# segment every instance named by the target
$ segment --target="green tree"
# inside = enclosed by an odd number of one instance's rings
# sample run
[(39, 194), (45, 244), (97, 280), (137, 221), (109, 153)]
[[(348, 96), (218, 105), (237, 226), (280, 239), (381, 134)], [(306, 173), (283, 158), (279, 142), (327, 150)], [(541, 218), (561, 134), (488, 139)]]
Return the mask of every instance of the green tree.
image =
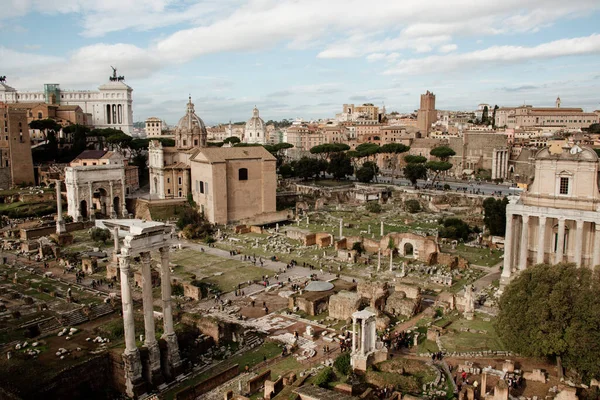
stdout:
[(289, 164), (284, 164), (279, 167), (279, 174), (285, 179), (289, 178), (293, 176), (294, 176), (294, 171), (291, 165)]
[(334, 362), (334, 368), (340, 373), (344, 375), (348, 375), (351, 371), (351, 357), (349, 352), (344, 352), (337, 357)]
[(409, 199), (404, 202), (405, 208), (409, 213), (416, 213), (420, 211), (421, 210), (421, 206), (418, 200), (414, 199)]
[(489, 113), (489, 109), (487, 105), (485, 105), (482, 113), (482, 117), (481, 121), (482, 125), (488, 125)]
[(444, 238), (467, 241), (471, 230), (468, 224), (461, 219), (457, 218), (448, 218), (443, 221), (443, 226), (439, 232), (440, 236)]
[(63, 128), (63, 133), (64, 133), (72, 138), (72, 144), (70, 152), (71, 159), (76, 156), (82, 152), (87, 149), (87, 136), (91, 129), (83, 125), (75, 124)]
[(404, 158), (405, 162), (409, 164), (416, 164), (423, 163), (427, 162), (427, 158), (423, 156), (417, 155), (406, 155)]
[(444, 161), (430, 161), (425, 164), (426, 168), (434, 172), (434, 176), (431, 183), (433, 186), (435, 182), (440, 173), (446, 171), (450, 170), (452, 168), (452, 164), (448, 162)]
[(392, 175), (395, 176), (398, 163), (399, 154), (404, 153), (410, 150), (410, 147), (403, 144), (397, 143), (387, 143), (380, 147), (379, 153), (386, 154), (390, 154), (389, 158), (388, 163), (392, 170)]
[(264, 145), (265, 149), (270, 152), (274, 156), (278, 159), (276, 163), (279, 168), (285, 161), (285, 154), (284, 150), (289, 149), (294, 147), (292, 144), (283, 142), (282, 143), (278, 143), (274, 145)]
[(341, 152), (332, 154), (327, 170), (328, 173), (332, 174), (334, 178), (338, 180), (343, 179), (352, 174), (354, 170), (351, 163), (351, 159), (344, 152)]
[(412, 185), (416, 185), (418, 179), (422, 179), (426, 178), (427, 174), (427, 169), (425, 164), (419, 163), (408, 163), (403, 169), (404, 177), (410, 181)]
[(484, 212), (484, 223), (491, 235), (498, 236), (505, 236), (506, 220), (506, 207), (508, 203), (508, 199), (506, 197), (502, 199), (498, 199), (491, 197), (484, 200), (483, 204)]
[(230, 143), (234, 144), (242, 142), (241, 141), (238, 137), (234, 136), (230, 136), (232, 137), (228, 137), (223, 140), (223, 143), (227, 144)]
[(316, 386), (318, 386), (323, 388), (327, 388), (329, 383), (335, 378), (335, 376), (332, 368), (330, 367), (326, 367), (318, 373), (315, 377), (313, 383)]
[(439, 160), (448, 162), (451, 156), (453, 156), (456, 154), (454, 150), (447, 146), (440, 146), (433, 148), (430, 152), (431, 155), (437, 157)]
[(368, 183), (372, 181), (375, 176), (375, 173), (374, 173), (372, 168), (364, 166), (363, 166), (357, 170), (355, 174), (358, 181), (364, 183)]
[(214, 228), (212, 224), (206, 220), (205, 216), (196, 209), (189, 207), (181, 214), (179, 219), (176, 224), (178, 228), (182, 230), (183, 236), (187, 239), (198, 239), (209, 242), (213, 240), (212, 235), (214, 231)]
[(578, 268), (573, 264), (562, 264), (554, 265), (540, 264), (523, 270), (505, 289), (499, 301), (499, 314), (495, 324), (498, 335), (510, 350), (517, 352), (524, 356), (544, 357), (557, 362), (559, 374), (562, 374), (562, 365), (575, 370), (586, 381), (600, 376), (600, 364), (597, 359), (600, 352), (600, 273), (587, 268)]
[(305, 180), (318, 176), (320, 172), (319, 169), (319, 160), (312, 158), (306, 157), (302, 157), (301, 159), (293, 162), (292, 165), (296, 175), (297, 176)]
[(495, 105), (493, 111), (491, 123), (493, 128), (495, 129), (496, 125), (495, 126), (496, 120), (496, 113), (499, 108), (499, 106), (497, 105)]
[(350, 148), (347, 144), (341, 143), (328, 143), (315, 146), (310, 149), (310, 154), (318, 154), (322, 155), (325, 159), (329, 159), (333, 153), (337, 153), (345, 151), (350, 150)]
[(95, 242), (99, 242), (106, 243), (107, 240), (111, 237), (111, 233), (108, 229), (96, 228), (92, 228), (90, 232), (91, 239), (95, 241)]
[(161, 143), (163, 147), (175, 147), (175, 140), (170, 138), (158, 138), (154, 140), (158, 140)]
[(366, 210), (370, 212), (371, 213), (381, 213), (382, 209), (381, 205), (378, 203), (374, 201), (370, 201), (372, 202), (367, 202), (367, 204), (365, 206)]

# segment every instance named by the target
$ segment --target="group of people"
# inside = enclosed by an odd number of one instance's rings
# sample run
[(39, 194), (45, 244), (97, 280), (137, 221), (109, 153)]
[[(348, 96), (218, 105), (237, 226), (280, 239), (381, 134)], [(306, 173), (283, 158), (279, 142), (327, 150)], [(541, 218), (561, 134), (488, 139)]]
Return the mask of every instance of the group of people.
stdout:
[(381, 339), (384, 344), (388, 349), (395, 350), (399, 350), (402, 348), (410, 348), (413, 344), (413, 335), (404, 331), (388, 331), (383, 334)]

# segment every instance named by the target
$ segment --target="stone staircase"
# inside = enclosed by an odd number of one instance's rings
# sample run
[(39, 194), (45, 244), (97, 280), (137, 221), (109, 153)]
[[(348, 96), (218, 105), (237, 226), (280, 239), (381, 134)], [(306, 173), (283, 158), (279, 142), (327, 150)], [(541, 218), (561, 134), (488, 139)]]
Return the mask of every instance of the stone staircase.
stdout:
[(244, 336), (244, 344), (245, 346), (249, 346), (250, 348), (254, 348), (262, 344), (265, 341), (255, 332), (246, 332)]
[(114, 310), (113, 308), (110, 304), (106, 303), (101, 304), (90, 307), (89, 320), (94, 320), (103, 316), (111, 313), (115, 311)]
[(61, 315), (60, 318), (63, 326), (74, 326), (88, 321), (88, 317), (84, 313), (81, 308)]
[(42, 322), (38, 325), (38, 327), (42, 336), (52, 333), (62, 328), (62, 326), (57, 318), (53, 318)]

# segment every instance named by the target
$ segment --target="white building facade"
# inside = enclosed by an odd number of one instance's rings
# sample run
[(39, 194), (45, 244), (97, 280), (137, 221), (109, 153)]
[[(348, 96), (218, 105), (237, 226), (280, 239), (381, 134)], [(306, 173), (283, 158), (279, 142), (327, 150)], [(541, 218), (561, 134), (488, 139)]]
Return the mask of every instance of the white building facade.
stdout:
[(503, 285), (509, 282), (514, 275), (532, 265), (543, 263), (555, 264), (564, 262), (573, 263), (580, 267), (595, 268), (600, 264), (600, 201), (599, 184), (600, 160), (592, 149), (578, 146), (566, 147), (562, 144), (556, 143), (537, 152), (535, 159), (535, 177), (533, 182), (520, 198), (511, 200), (506, 210), (506, 227), (504, 264), (501, 280)]
[(22, 92), (3, 84), (0, 90), (0, 102), (11, 103), (28, 102), (44, 102), (49, 104), (68, 105), (78, 105), (88, 117), (88, 123), (97, 128), (109, 128), (120, 129), (128, 135), (133, 135), (133, 99), (132, 95), (133, 89), (124, 83), (124, 77), (116, 75), (116, 69), (107, 83), (100, 85), (97, 91), (85, 90), (62, 90), (59, 84), (44, 84), (44, 91)]

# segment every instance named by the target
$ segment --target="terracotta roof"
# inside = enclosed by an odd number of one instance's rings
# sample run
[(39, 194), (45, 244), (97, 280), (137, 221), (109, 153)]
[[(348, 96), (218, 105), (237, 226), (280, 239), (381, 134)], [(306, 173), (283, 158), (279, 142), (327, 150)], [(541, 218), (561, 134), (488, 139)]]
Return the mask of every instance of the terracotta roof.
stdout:
[(228, 160), (245, 159), (261, 159), (265, 161), (276, 161), (276, 158), (263, 147), (261, 146), (251, 146), (249, 147), (238, 147), (220, 148), (216, 147), (202, 148), (198, 149), (198, 153), (192, 159), (192, 161), (215, 163), (224, 162)]
[(75, 160), (80, 159), (99, 159), (104, 158), (103, 156), (108, 152), (104, 150), (85, 150), (76, 157)]

